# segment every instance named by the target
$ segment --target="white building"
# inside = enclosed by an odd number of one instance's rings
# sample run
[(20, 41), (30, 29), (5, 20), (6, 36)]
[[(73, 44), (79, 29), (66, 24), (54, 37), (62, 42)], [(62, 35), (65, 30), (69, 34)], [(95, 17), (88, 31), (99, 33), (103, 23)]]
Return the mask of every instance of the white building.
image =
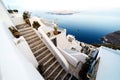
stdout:
[[(50, 23), (48, 20), (42, 19), (36, 17), (32, 17), (30, 18), (30, 22), (32, 25), (34, 21), (38, 21), (41, 26), (36, 30), (32, 27), (30, 27), (26, 25), (21, 15), (15, 14), (8, 14), (7, 10), (1, 0), (0, 1), (0, 37), (1, 35), (0, 44), (0, 80), (42, 80), (46, 79), (53, 80), (77, 80), (81, 79), (80, 74), (81, 76), (80, 71), (82, 70), (82, 66), (86, 63), (86, 59), (90, 58), (90, 54), (94, 59), (94, 51), (99, 51), (98, 54), (97, 59), (94, 60), (96, 61), (100, 58), (99, 62), (92, 67), (93, 68), (91, 76), (89, 79), (90, 80), (94, 79), (99, 80), (119, 80), (120, 68), (119, 70), (120, 65), (119, 60), (120, 62), (120, 52), (119, 50), (115, 50), (101, 46), (100, 48), (95, 48), (94, 46), (75, 40), (74, 36), (70, 35), (66, 36), (66, 30), (64, 29), (58, 29), (59, 32), (58, 35), (54, 35), (53, 30), (54, 32), (54, 26), (57, 26), (53, 23)], [(17, 28), (21, 35), (18, 39), (13, 36), (8, 28), (12, 26), (16, 26), (14, 27)], [(86, 74), (86, 78), (87, 76), (89, 74)]]

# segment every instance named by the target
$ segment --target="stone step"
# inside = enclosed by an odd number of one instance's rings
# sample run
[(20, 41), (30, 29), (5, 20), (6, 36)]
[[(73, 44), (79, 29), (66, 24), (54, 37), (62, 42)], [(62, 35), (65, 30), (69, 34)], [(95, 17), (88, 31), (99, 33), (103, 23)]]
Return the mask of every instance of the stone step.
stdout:
[(63, 78), (66, 74), (66, 71), (63, 69), (62, 69), (60, 74), (59, 72), (59, 75), (55, 77), (55, 79), (53, 80), (63, 80)]
[(60, 72), (55, 76), (54, 80), (62, 80), (62, 78), (65, 74), (66, 73), (63, 68), (62, 68)]
[(29, 45), (31, 49), (37, 46), (38, 45), (39, 45), (43, 42), (39, 40), (30, 44)]
[(37, 34), (35, 32), (31, 32), (22, 36), (27, 37), (29, 37), (35, 35)]
[(54, 69), (60, 64), (56, 61), (58, 60), (55, 61), (50, 65), (49, 66), (44, 72), (44, 74), (43, 72), (44, 77), (49, 77), (52, 72), (53, 70), (54, 72)]
[(14, 26), (18, 29), (22, 29), (28, 25), (25, 24), (21, 24)]
[(37, 58), (35, 59), (40, 58), (42, 59), (45, 54), (50, 52), (49, 51), (47, 48), (45, 51), (41, 53), (35, 54), (33, 55)]
[[(60, 70), (61, 72), (62, 67), (60, 66), (52, 73), (54, 74), (50, 74), (47, 78), (47, 79), (54, 80), (54, 78), (55, 78), (58, 73), (59, 75)], [(59, 65), (60, 65), (60, 64), (59, 63)]]
[(23, 32), (28, 31), (33, 29), (31, 27), (27, 27), (25, 28), (18, 29), (19, 32)]
[[(60, 66), (61, 65), (57, 65), (53, 70), (51, 68), (51, 71), (49, 75), (47, 76), (48, 78), (54, 74)], [(57, 76), (53, 77), (54, 78)], [(47, 73), (47, 72), (46, 71), (46, 73)]]
[(27, 39), (28, 44), (32, 44), (30, 43), (35, 42), (41, 39), (38, 37), (36, 37), (28, 40)]
[(41, 43), (36, 45), (36, 46), (32, 48), (30, 49), (34, 52), (33, 53), (37, 50), (45, 46), (45, 44), (41, 42)]
[(33, 35), (25, 38), (27, 41), (31, 39), (33, 39), (39, 36), (35, 35)]
[(50, 62), (45, 65), (44, 66), (44, 70), (45, 70), (55, 61), (56, 61), (55, 57), (53, 58), (49, 61)]
[(31, 29), (29, 30), (23, 31), (21, 32), (19, 31), (21, 35), (29, 34), (30, 33), (34, 31)]
[(41, 48), (34, 52), (35, 57), (42, 53), (43, 52), (47, 49), (49, 49), (45, 46)]
[[(44, 62), (45, 63), (46, 63), (46, 65), (49, 63), (48, 61), (50, 59), (54, 59), (54, 56), (52, 54), (48, 54), (48, 55), (44, 57), (40, 63), (41, 64), (44, 66), (45, 66)], [(48, 62), (48, 63), (47, 63), (45, 62)]]
[(46, 59), (52, 57), (50, 53), (51, 52), (48, 52), (43, 55), (42, 56), (44, 57), (39, 56), (41, 57), (35, 58), (37, 59), (39, 64), (42, 64), (46, 61), (48, 60)]
[(43, 66), (47, 65), (53, 58), (54, 60), (54, 56), (53, 56), (49, 58), (48, 58), (46, 62), (44, 62)]

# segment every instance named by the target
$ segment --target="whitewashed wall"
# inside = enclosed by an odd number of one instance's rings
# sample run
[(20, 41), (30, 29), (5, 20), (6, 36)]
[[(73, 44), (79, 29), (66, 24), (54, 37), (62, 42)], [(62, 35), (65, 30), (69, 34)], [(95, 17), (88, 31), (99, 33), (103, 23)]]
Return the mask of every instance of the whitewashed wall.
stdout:
[(25, 22), (21, 14), (13, 13), (15, 14), (11, 16), (11, 19), (14, 25), (17, 25), (25, 23)]
[(0, 38), (1, 36), (0, 41), (0, 80), (44, 80), (43, 78), (36, 69), (30, 61), (28, 61), (26, 57), (20, 52), (16, 46), (13, 41), (14, 38), (8, 28), (8, 27), (13, 26), (14, 26), (12, 22), (6, 9), (1, 0), (0, 1), (0, 11), (1, 9), (0, 14)]
[(13, 24), (7, 11), (4, 5), (1, 0), (0, 1), (0, 20), (2, 20), (7, 26), (8, 27), (12, 25), (13, 25)]
[[(66, 31), (65, 28), (63, 32), (62, 30), (62, 33), (57, 36), (57, 47), (59, 47), (63, 49), (67, 48), (71, 48), (72, 44), (67, 41), (66, 35)], [(64, 46), (63, 47), (63, 45), (64, 45)]]
[(22, 35), (21, 37), (17, 39), (15, 37), (14, 42), (16, 46), (20, 51), (23, 55), (24, 56), (25, 56), (28, 61), (33, 64), (33, 66), (37, 68), (38, 67), (38, 63), (30, 48), (28, 45), (28, 44)]
[(1, 35), (0, 44), (0, 77), (3, 79), (0, 79), (1, 80), (44, 80), (43, 78), (32, 64), (27, 60), (25, 56), (22, 55), (24, 54), (20, 53), (20, 52), (12, 40), (9, 35), (10, 35), (8, 31), (5, 28), (7, 27), (0, 22), (0, 37)]

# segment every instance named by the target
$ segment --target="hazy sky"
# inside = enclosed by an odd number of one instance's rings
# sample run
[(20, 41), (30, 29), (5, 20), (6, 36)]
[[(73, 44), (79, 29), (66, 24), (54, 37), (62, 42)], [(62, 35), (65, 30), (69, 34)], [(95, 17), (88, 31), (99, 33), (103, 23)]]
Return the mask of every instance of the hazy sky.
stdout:
[(93, 9), (92, 10), (100, 9), (104, 10), (103, 9), (120, 8), (120, 0), (3, 0), (5, 3), (7, 7), (8, 8), (17, 7), (21, 9), (32, 10), (46, 10), (44, 11), (49, 10), (89, 10)]

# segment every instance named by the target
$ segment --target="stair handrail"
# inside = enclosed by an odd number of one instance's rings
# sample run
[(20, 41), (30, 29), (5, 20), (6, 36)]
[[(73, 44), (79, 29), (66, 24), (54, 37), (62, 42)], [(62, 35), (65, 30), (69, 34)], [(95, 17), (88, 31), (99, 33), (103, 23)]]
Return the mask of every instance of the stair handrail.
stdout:
[(42, 38), (45, 43), (47, 47), (48, 45), (48, 47), (52, 53), (57, 59), (63, 67), (64, 69), (68, 71), (69, 69), (69, 65), (67, 61), (57, 48), (55, 46), (45, 33), (42, 29), (42, 27), (41, 29), (39, 26), (38, 31), (41, 37), (41, 40)]

